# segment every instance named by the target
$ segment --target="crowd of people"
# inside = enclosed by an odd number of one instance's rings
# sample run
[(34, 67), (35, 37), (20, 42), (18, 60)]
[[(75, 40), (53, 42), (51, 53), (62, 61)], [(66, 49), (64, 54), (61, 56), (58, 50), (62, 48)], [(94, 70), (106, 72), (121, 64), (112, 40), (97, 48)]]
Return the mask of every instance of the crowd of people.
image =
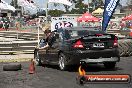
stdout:
[(4, 28), (6, 30), (9, 28), (10, 22), (9, 18), (7, 17), (1, 17), (0, 20), (0, 28)]
[(7, 31), (8, 30), (10, 29), (8, 28), (13, 28), (17, 30), (18, 30), (23, 27), (32, 26), (36, 26), (37, 24), (36, 25), (36, 20), (34, 19), (29, 19), (25, 17), (0, 17), (0, 30), (1, 28)]

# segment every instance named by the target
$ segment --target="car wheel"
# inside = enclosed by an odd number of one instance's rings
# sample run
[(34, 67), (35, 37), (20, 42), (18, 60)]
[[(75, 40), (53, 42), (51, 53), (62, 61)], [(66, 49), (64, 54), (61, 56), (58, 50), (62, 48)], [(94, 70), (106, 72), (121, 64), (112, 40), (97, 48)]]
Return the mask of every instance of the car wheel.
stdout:
[(59, 64), (58, 62), (60, 70), (65, 71), (63, 70), (67, 70), (66, 59), (66, 57), (62, 52), (59, 56)]
[(115, 68), (116, 64), (116, 62), (105, 62), (104, 64), (105, 68), (111, 69)]
[(41, 60), (39, 57), (39, 55), (38, 50), (35, 50), (34, 53), (34, 61), (37, 66), (41, 66), (42, 65)]

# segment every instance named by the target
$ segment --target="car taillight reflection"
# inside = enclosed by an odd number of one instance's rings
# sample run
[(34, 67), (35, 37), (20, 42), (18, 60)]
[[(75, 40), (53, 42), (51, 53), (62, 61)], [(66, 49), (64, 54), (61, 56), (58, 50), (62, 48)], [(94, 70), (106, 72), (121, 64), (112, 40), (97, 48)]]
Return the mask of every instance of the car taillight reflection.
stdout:
[(81, 40), (78, 40), (74, 45), (73, 47), (76, 48), (84, 48), (83, 44), (82, 44)]
[(94, 34), (97, 36), (103, 36), (103, 34)]

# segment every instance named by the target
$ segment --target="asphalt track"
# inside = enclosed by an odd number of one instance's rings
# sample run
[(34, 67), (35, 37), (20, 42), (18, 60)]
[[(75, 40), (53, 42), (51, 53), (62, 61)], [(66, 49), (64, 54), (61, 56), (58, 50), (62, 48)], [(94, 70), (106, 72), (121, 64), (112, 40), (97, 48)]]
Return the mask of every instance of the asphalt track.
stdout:
[[(86, 84), (83, 86), (78, 85), (76, 82), (76, 78), (78, 75), (78, 69), (73, 69), (69, 71), (60, 71), (57, 66), (40, 66), (36, 66), (36, 69), (34, 74), (29, 74), (29, 67), (30, 63), (29, 61), (27, 62), (20, 62), (22, 65), (22, 70), (16, 71), (3, 71), (2, 66), (3, 68), (3, 64), (8, 64), (6, 63), (0, 63), (0, 88), (132, 88), (132, 82), (128, 84), (108, 84), (104, 83), (100, 84)], [(132, 57), (122, 57), (120, 62), (117, 65), (115, 69), (111, 69), (111, 70), (106, 69), (101, 65), (88, 65), (87, 69), (86, 70), (87, 74), (128, 74), (132, 75)]]
[(22, 62), (29, 61), (34, 58), (34, 55), (32, 54), (21, 54), (9, 55), (10, 54), (4, 55), (5, 54), (2, 55), (1, 53), (0, 58), (0, 62)]

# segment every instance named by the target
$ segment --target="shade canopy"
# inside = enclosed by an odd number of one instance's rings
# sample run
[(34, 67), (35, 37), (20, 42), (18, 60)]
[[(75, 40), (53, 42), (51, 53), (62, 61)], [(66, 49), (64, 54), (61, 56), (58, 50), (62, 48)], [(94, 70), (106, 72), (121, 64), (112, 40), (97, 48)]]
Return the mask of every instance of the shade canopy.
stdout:
[(99, 8), (97, 9), (96, 10), (91, 13), (93, 14), (102, 14), (104, 11), (104, 9)]
[(77, 18), (77, 21), (80, 22), (96, 22), (100, 21), (100, 19), (95, 17), (90, 14), (90, 13), (87, 12), (85, 13), (81, 16)]
[(6, 6), (2, 3), (0, 3), (0, 9), (3, 10), (8, 10), (8, 7)]
[(121, 19), (124, 21), (127, 21), (128, 19), (128, 21), (131, 20), (132, 20), (132, 14), (128, 16), (127, 16)]

